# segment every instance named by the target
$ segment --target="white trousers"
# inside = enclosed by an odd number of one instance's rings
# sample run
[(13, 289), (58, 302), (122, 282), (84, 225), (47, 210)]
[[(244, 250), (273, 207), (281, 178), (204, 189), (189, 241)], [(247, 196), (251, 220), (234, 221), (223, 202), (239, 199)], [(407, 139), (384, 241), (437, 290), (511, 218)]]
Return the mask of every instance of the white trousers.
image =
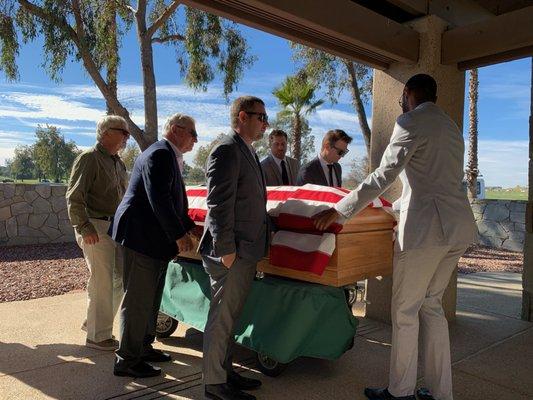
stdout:
[(467, 245), (458, 246), (443, 246), (403, 251), (395, 250), (393, 270), (393, 281), (391, 315), (392, 319), (392, 343), (388, 391), (395, 396), (406, 396), (414, 394), (417, 378), (418, 347), (420, 330), (422, 344), (425, 382), (426, 386), (437, 400), (453, 400), (450, 351), (448, 325), (442, 306), (442, 297), (460, 257), (466, 251)]
[(87, 286), (87, 294), (88, 298), (86, 324), (87, 330), (87, 339), (96, 342), (103, 341), (112, 338), (113, 321), (123, 297), (123, 263), (121, 246), (114, 241), (107, 233), (110, 223), (104, 220), (90, 219), (99, 236), (99, 242), (92, 245), (84, 244), (81, 236), (76, 232), (76, 240), (83, 252), (90, 275)]

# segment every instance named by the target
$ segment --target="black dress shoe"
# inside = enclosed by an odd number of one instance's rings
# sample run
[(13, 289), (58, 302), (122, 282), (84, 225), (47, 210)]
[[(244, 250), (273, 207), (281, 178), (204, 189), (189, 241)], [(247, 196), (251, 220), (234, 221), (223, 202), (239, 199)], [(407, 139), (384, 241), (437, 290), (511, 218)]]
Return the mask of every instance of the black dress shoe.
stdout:
[(205, 398), (215, 400), (254, 400), (257, 398), (252, 395), (237, 389), (231, 385), (224, 383), (223, 384), (205, 385)]
[(115, 367), (113, 372), (115, 376), (128, 376), (136, 378), (145, 378), (157, 376), (161, 374), (161, 368), (155, 367), (144, 361), (140, 361), (140, 362), (128, 368), (123, 369)]
[(169, 354), (157, 349), (151, 349), (150, 351), (141, 356), (141, 360), (148, 362), (168, 362), (172, 360), (172, 358)]
[(383, 389), (376, 389), (366, 388), (364, 392), (365, 396), (370, 400), (416, 400), (414, 395), (397, 397), (391, 395), (387, 388)]
[(262, 383), (260, 380), (246, 377), (243, 376), (234, 371), (230, 371), (227, 376), (227, 383), (237, 389), (242, 390), (252, 390), (256, 389), (260, 387)]
[(435, 399), (431, 394), (429, 390), (425, 388), (419, 388), (416, 392), (416, 396), (418, 399), (419, 400), (435, 400)]

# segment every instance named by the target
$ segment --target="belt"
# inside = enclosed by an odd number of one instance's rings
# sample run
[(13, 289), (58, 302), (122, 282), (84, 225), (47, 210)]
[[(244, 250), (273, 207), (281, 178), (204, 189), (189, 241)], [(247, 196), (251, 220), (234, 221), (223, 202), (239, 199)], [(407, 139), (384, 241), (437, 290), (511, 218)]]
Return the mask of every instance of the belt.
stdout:
[(113, 217), (111, 216), (104, 216), (102, 217), (91, 217), (94, 219), (109, 221), (111, 221)]

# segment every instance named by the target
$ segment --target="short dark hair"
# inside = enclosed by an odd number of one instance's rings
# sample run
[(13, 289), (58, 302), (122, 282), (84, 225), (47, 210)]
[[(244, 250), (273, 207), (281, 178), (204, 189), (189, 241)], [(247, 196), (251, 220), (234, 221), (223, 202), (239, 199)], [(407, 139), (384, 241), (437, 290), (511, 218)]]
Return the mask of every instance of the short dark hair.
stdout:
[(342, 140), (349, 144), (352, 142), (352, 137), (350, 136), (344, 131), (340, 129), (332, 129), (334, 130), (329, 130), (325, 135), (323, 139), (322, 144), (323, 145), (327, 143), (331, 146), (335, 145), (336, 141)]
[(238, 116), (241, 111), (251, 111), (253, 107), (256, 103), (261, 103), (259, 104), (266, 105), (260, 98), (253, 96), (241, 96), (234, 100), (231, 106), (230, 114), (231, 120), (231, 127), (236, 128), (238, 124)]
[(429, 75), (425, 74), (418, 74), (413, 76), (406, 82), (405, 87), (409, 90), (414, 92), (416, 100), (420, 103), (427, 101), (436, 102), (437, 94), (437, 84), (434, 78)]
[(284, 137), (288, 142), (288, 136), (286, 132), (280, 129), (273, 129), (269, 135), (269, 142), (271, 142), (272, 141), (274, 137)]

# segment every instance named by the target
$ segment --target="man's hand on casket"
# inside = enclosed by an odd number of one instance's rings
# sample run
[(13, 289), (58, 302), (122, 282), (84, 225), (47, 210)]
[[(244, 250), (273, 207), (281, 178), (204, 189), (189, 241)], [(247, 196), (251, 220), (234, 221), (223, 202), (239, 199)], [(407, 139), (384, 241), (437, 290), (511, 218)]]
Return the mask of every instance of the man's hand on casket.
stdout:
[(319, 230), (325, 230), (334, 222), (338, 219), (339, 213), (335, 209), (331, 208), (318, 213), (313, 216), (315, 228)]
[(223, 264), (226, 268), (230, 268), (233, 264), (236, 258), (236, 253), (232, 253), (221, 257), (221, 260)]
[(193, 248), (193, 244), (191, 238), (187, 233), (180, 238), (176, 240), (179, 252), (180, 253), (191, 251)]

